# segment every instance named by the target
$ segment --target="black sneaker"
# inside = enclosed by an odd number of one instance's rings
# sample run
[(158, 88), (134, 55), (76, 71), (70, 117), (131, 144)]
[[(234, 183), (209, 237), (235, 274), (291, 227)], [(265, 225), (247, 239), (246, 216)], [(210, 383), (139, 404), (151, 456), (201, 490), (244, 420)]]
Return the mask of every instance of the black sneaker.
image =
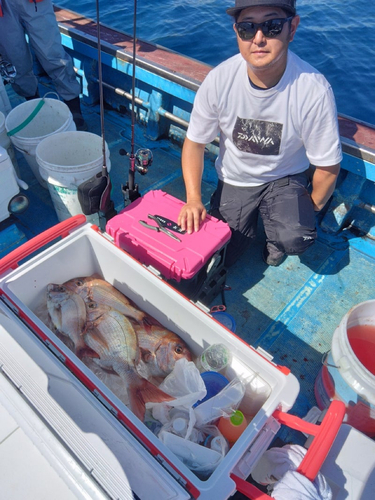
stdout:
[(267, 247), (267, 244), (265, 244), (262, 254), (263, 261), (268, 265), (271, 266), (279, 266), (283, 260), (285, 256), (285, 254), (280, 252), (280, 251), (275, 252), (275, 254), (271, 256)]
[(85, 121), (82, 115), (80, 114), (75, 113), (74, 115), (73, 113), (73, 120), (75, 123), (77, 131), (87, 131), (88, 129), (87, 123)]
[(75, 122), (76, 128), (79, 131), (87, 131), (88, 129), (87, 125), (82, 115), (80, 103), (80, 99), (81, 98), (77, 97), (75, 98), (67, 101), (67, 100), (64, 101), (67, 106), (72, 114), (74, 122)]
[(35, 95), (31, 96), (29, 96), (25, 97), (26, 101), (32, 100), (35, 99), (40, 98), (40, 95), (38, 91), (37, 91)]

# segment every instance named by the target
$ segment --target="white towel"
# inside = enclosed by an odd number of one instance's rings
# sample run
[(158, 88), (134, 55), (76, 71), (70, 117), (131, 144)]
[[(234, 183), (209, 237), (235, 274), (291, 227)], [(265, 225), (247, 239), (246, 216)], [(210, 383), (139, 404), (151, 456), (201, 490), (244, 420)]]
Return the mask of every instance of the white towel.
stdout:
[(290, 470), (279, 481), (274, 484), (271, 494), (272, 498), (279, 500), (332, 500), (332, 492), (324, 476), (320, 472), (312, 483), (306, 477), (294, 471)]
[(251, 474), (254, 480), (260, 484), (267, 485), (272, 485), (270, 495), (277, 500), (332, 500), (332, 492), (324, 476), (320, 472), (312, 483), (304, 476), (295, 472), (306, 453), (306, 449), (298, 445), (286, 445), (281, 448), (272, 448), (264, 453)]

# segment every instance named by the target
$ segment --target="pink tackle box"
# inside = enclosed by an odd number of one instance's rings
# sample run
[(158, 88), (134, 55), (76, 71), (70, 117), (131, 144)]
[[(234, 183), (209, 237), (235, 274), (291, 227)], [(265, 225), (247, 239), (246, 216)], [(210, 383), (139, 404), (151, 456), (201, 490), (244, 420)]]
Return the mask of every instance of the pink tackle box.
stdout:
[[(180, 211), (184, 203), (172, 196), (160, 190), (155, 190), (147, 193), (120, 212), (107, 223), (106, 232), (113, 237), (115, 245), (128, 252), (140, 262), (157, 270), (167, 282), (194, 301), (200, 301), (207, 304), (218, 294), (225, 282), (226, 274), (224, 263), (226, 247), (231, 235), (230, 227), (226, 223), (208, 215), (198, 231), (192, 234), (183, 233), (176, 222)], [(157, 222), (149, 218), (149, 215), (157, 216), (162, 225), (178, 238), (177, 240), (162, 232), (145, 227), (144, 222), (154, 227), (158, 226)]]

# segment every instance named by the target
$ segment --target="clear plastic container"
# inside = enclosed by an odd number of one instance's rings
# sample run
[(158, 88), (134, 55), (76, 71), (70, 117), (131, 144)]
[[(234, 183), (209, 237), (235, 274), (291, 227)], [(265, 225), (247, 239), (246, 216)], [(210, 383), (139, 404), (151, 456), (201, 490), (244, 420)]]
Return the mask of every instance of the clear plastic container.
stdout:
[(224, 369), (231, 362), (232, 356), (230, 350), (223, 344), (213, 344), (203, 351), (199, 359), (199, 366), (201, 370), (206, 371), (214, 371), (218, 372)]

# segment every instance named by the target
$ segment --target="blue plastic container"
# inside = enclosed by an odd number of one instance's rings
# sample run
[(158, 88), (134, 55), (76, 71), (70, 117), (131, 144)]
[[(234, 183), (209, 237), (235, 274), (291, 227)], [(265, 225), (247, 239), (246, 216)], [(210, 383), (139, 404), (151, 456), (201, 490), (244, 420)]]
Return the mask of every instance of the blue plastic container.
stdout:
[(195, 407), (219, 393), (225, 386), (229, 384), (229, 380), (224, 376), (220, 373), (211, 371), (201, 373), (201, 376), (205, 384), (207, 392), (206, 396), (201, 400), (200, 400), (193, 406)]
[(234, 334), (236, 330), (236, 324), (234, 319), (231, 315), (224, 311), (217, 311), (219, 312), (215, 312), (211, 313), (213, 318), (214, 318), (221, 323), (227, 328), (233, 332)]

